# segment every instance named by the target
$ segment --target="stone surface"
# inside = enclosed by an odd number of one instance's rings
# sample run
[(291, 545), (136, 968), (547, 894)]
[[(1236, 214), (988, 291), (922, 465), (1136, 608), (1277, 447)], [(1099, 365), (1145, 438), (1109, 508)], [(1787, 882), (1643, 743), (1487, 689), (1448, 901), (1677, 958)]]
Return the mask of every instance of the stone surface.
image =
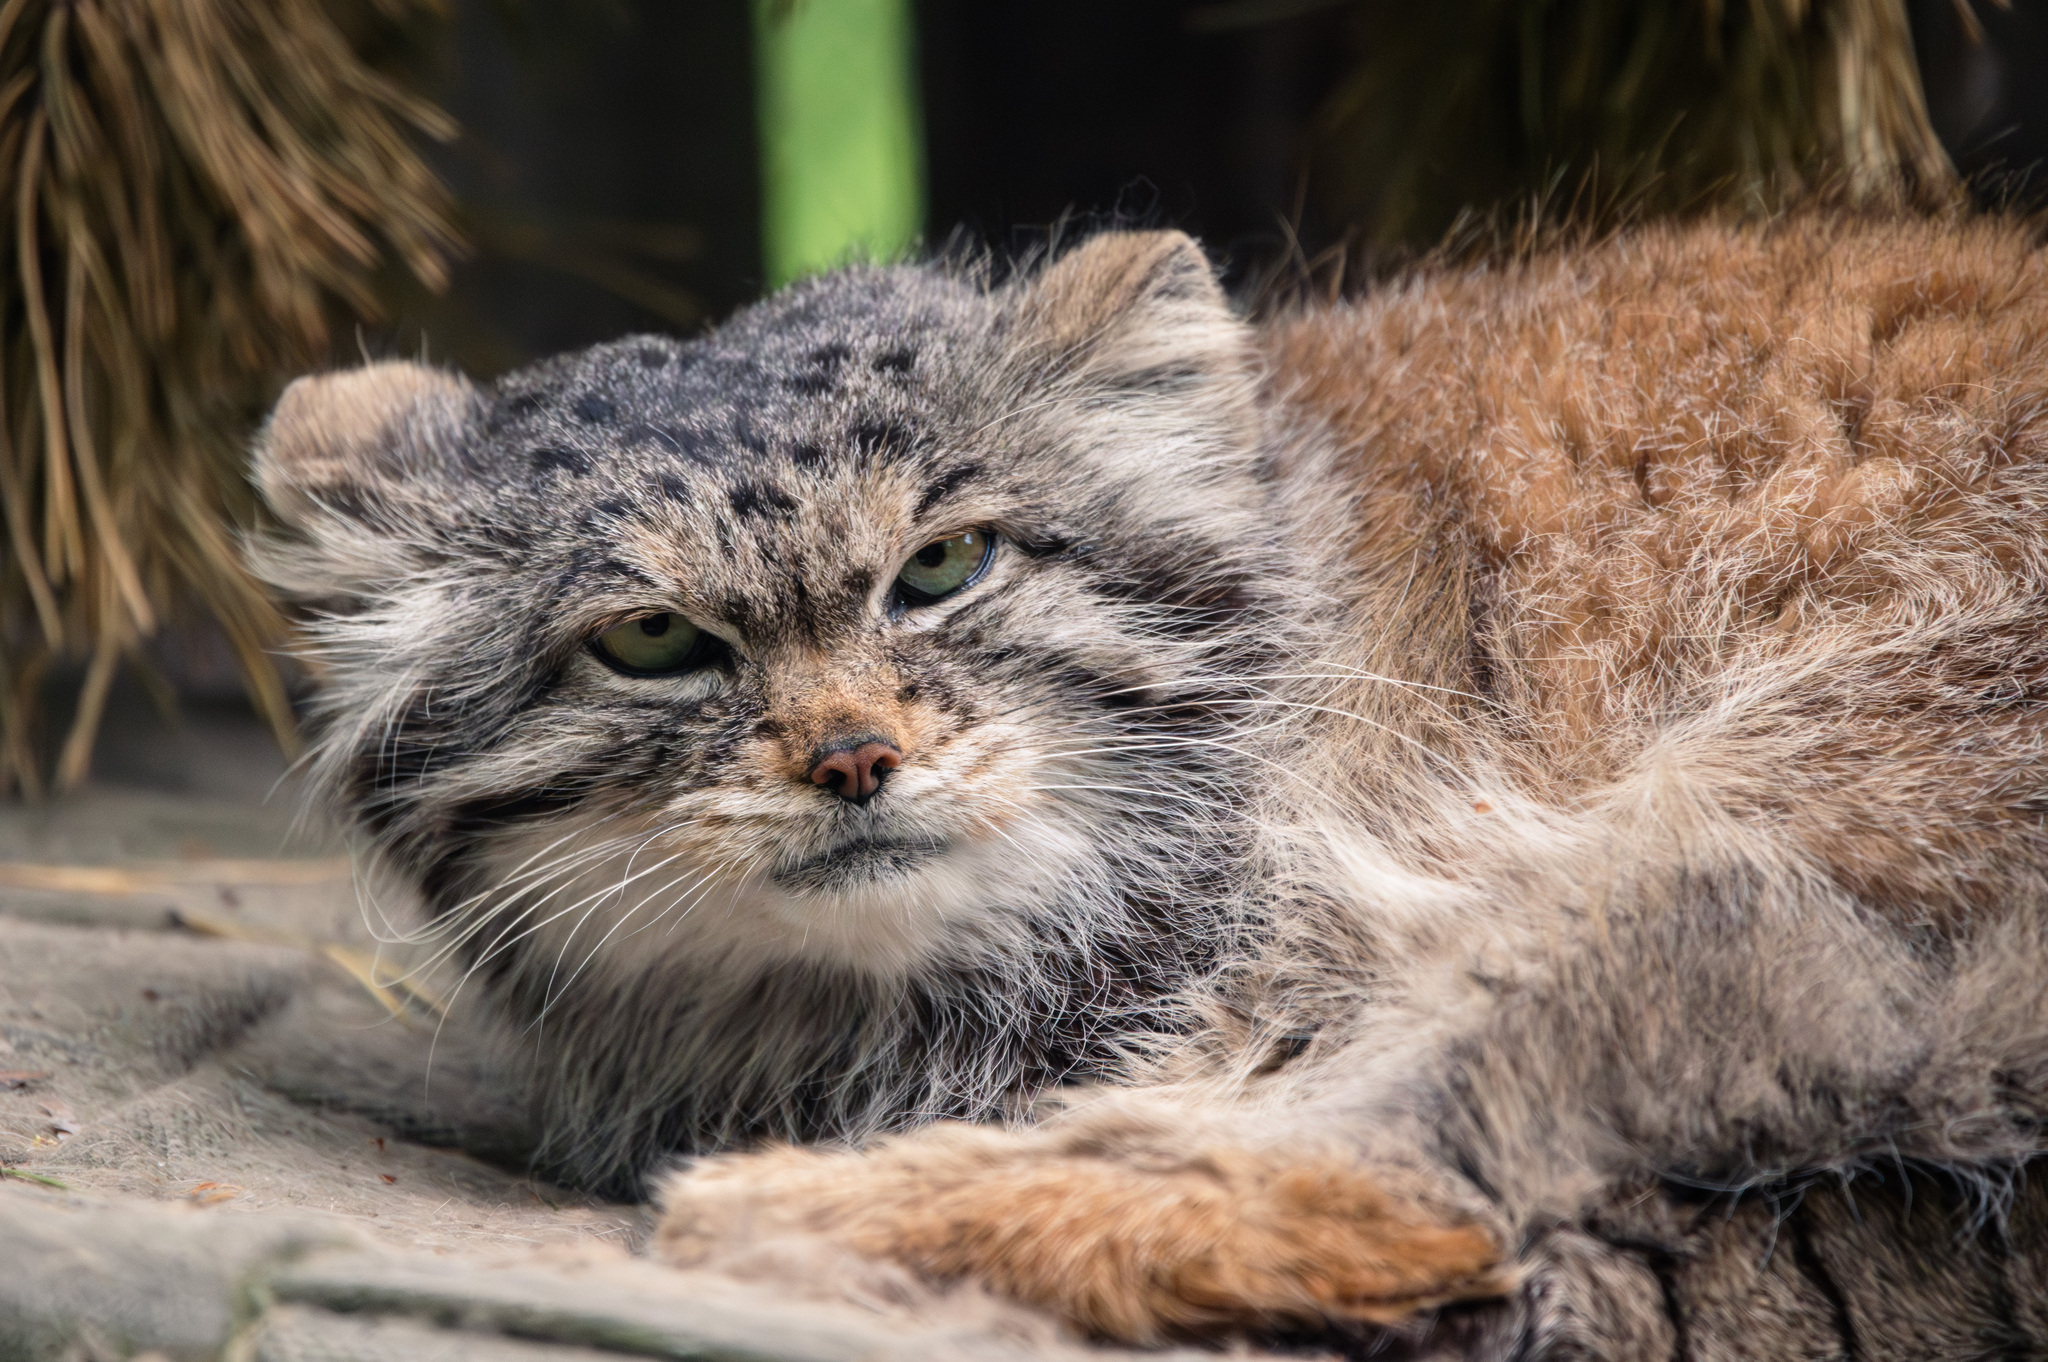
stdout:
[[(930, 1319), (821, 1302), (792, 1302), (744, 1283), (666, 1270), (614, 1251), (551, 1257), (501, 1242), (493, 1255), (398, 1254), (322, 1215), (236, 1214), (192, 1207), (116, 1205), (37, 1190), (0, 1187), (0, 1356), (12, 1362), (72, 1362), (152, 1355), (177, 1362), (455, 1362), (591, 1362), (624, 1356), (734, 1362), (995, 1362), (1130, 1355), (1067, 1344), (1015, 1311), (996, 1306), (938, 1309)], [(1147, 1354), (1167, 1362), (1208, 1354)]]

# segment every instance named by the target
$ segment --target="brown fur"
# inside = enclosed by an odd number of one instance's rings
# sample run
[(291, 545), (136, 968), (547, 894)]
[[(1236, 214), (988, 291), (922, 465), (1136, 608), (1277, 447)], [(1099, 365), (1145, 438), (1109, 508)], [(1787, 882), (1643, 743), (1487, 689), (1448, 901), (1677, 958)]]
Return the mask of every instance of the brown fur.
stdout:
[[(972, 1276), (1016, 1301), (1052, 1307), (1091, 1333), (1140, 1342), (1207, 1329), (1348, 1320), (1385, 1324), (1446, 1301), (1498, 1295), (1508, 1286), (1491, 1233), (1453, 1218), (1447, 1224), (1383, 1188), (1380, 1179), (1337, 1153), (1314, 1161), (1221, 1145), (1131, 1161), (1104, 1132), (1021, 1142), (983, 1128), (951, 1125), (921, 1139), (892, 1142), (865, 1156), (789, 1149), (758, 1156), (729, 1190), (710, 1169), (682, 1208), (660, 1224), (654, 1247), (668, 1261), (687, 1264), (711, 1258), (730, 1235), (827, 1231), (858, 1252), (896, 1259), (942, 1280)], [(764, 1205), (748, 1195), (763, 1174), (774, 1178), (775, 1201)]]
[[(1713, 737), (1730, 811), (1774, 821), (1861, 897), (1913, 916), (1997, 901), (2042, 858), (2040, 820), (2011, 817), (2013, 763), (2037, 761), (2039, 722), (2023, 704), (1994, 717), (1978, 703), (1984, 687), (2006, 687), (2014, 701), (2039, 689), (2042, 661), (2026, 596), (2040, 551), (2037, 462), (2048, 434), (2048, 266), (2027, 236), (1995, 223), (1860, 231), (1809, 220), (1768, 234), (1660, 231), (1496, 270), (1439, 278), (1282, 322), (1267, 337), (1275, 375), (1291, 399), (1332, 422), (1371, 490), (1357, 550), (1369, 581), (1397, 580), (1416, 542), (1455, 547), (1464, 614), (1441, 609), (1430, 621), (1447, 676), (1476, 640), (1504, 662), (1491, 677), (1509, 719), (1505, 749), (1547, 799), (1568, 800), (1621, 774), (1715, 683), (1756, 671), (1825, 668), (1827, 677), (1803, 681), (1783, 730)], [(1893, 663), (1913, 628), (1935, 626), (1965, 601), (1996, 638), (1905, 672)], [(1770, 789), (1755, 785), (1744, 742), (1794, 741), (1803, 762), (1770, 761)]]
[[(2048, 1345), (2037, 1303), (2048, 1212), (2020, 1189), (2048, 1109), (2048, 744), (2048, 268), (2031, 232), (2001, 221), (1864, 223), (1810, 217), (1753, 229), (1663, 227), (1478, 269), (1430, 271), (1264, 327), (1266, 443), (1305, 554), (1331, 553), (1329, 645), (1284, 703), (1309, 706), (1266, 816), (1272, 884), (1253, 947), (1195, 1000), (1206, 1026), (1148, 1075), (1156, 1093), (1104, 1096), (1031, 1131), (934, 1128), (859, 1156), (785, 1152), (711, 1160), (673, 1181), (657, 1251), (705, 1263), (769, 1225), (817, 1233), (940, 1276), (972, 1276), (1108, 1336), (1140, 1340), (1219, 1322), (1388, 1320), (1450, 1300), (1505, 1292), (1497, 1308), (1427, 1316), (1418, 1343), (1466, 1356), (1957, 1356)], [(1060, 277), (1089, 326), (1113, 325), (1116, 298), (1087, 281), (1131, 279), (1157, 241), (1110, 237)]]
[(787, 669), (783, 683), (772, 693), (770, 717), (791, 779), (807, 779), (817, 748), (831, 738), (870, 733), (892, 744), (906, 759), (916, 753), (928, 739), (933, 722), (926, 708), (912, 704), (916, 693), (904, 694), (901, 678), (881, 664), (852, 669), (834, 666), (823, 657)]

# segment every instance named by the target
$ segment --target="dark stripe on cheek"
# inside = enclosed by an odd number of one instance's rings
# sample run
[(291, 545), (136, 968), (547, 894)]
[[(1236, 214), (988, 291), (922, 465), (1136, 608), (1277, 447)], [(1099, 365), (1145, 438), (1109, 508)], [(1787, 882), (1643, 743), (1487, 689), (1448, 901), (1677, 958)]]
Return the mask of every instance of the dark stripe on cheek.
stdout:
[(1071, 538), (1054, 533), (1025, 532), (1010, 532), (1004, 536), (1005, 541), (1029, 557), (1036, 558), (1048, 557), (1067, 552), (1075, 547), (1075, 543)]
[(1126, 709), (1150, 703), (1143, 689), (1116, 681), (1091, 668), (1072, 664), (1050, 677), (1053, 683), (1063, 689), (1077, 692), (1088, 702), (1112, 709)]
[(416, 873), (429, 913), (437, 917), (452, 911), (481, 888), (474, 868), (469, 861), (465, 848), (436, 856), (422, 864)]
[(431, 716), (429, 691), (411, 694), (403, 711), (376, 740), (357, 749), (351, 769), (350, 795), (358, 804), (381, 799), (403, 785), (415, 784), (453, 764), (459, 748)]
[(1213, 574), (1194, 564), (1158, 564), (1141, 566), (1132, 571), (1098, 578), (1090, 584), (1096, 594), (1119, 603), (1167, 607), (1158, 624), (1165, 632), (1180, 636), (1193, 635), (1233, 626), (1237, 617), (1261, 604), (1261, 598), (1246, 578), (1236, 574)]
[(452, 835), (467, 839), (504, 828), (527, 819), (558, 816), (574, 810), (589, 795), (587, 786), (548, 785), (510, 793), (479, 798), (455, 805), (447, 815), (447, 830)]

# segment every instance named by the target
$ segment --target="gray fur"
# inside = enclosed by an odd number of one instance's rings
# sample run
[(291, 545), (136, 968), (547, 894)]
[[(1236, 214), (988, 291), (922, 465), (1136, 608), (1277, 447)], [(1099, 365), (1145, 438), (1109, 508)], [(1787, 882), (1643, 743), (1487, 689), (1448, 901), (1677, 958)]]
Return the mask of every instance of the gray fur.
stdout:
[[(392, 862), (423, 886), (445, 937), (526, 1039), (555, 1167), (574, 1180), (629, 1191), (664, 1155), (768, 1135), (847, 1138), (935, 1115), (985, 1115), (1053, 1080), (1103, 1070), (1119, 1033), (1148, 1025), (1146, 1007), (1217, 950), (1222, 882), (1243, 842), (1241, 761), (1212, 743), (1243, 719), (1241, 675), (1286, 634), (1298, 583), (1276, 571), (1264, 494), (1234, 427), (1250, 410), (1251, 357), (1233, 328), (1215, 362), (1158, 376), (1102, 367), (1088, 342), (1038, 346), (1027, 295), (935, 269), (857, 269), (796, 287), (697, 342), (634, 338), (537, 365), (474, 395), (448, 384), (432, 421), (401, 422), (352, 484), (323, 455), (301, 540), (263, 551), (272, 580), (330, 606), (309, 631), (327, 673), (318, 772)], [(802, 860), (851, 827), (900, 843), (1065, 841), (1064, 858), (1033, 878), (1002, 862), (949, 888), (952, 934), (825, 949), (677, 935), (677, 919), (735, 912), (722, 901), (748, 873), (803, 891)], [(851, 666), (887, 665), (944, 735), (936, 748), (989, 765), (987, 810), (1026, 805), (1016, 826), (980, 833), (974, 808), (923, 814), (900, 793), (860, 810), (763, 768), (782, 673), (823, 657)], [(630, 681), (607, 674), (584, 644), (608, 620), (650, 608), (679, 608), (732, 643), (733, 663), (703, 681)], [(928, 539), (979, 525), (1002, 536), (987, 584), (899, 619), (882, 597), (900, 561)], [(346, 415), (312, 393), (286, 399), (258, 460), (273, 485)], [(619, 862), (585, 856), (598, 882), (517, 871), (580, 822), (615, 840)], [(520, 939), (521, 930), (559, 911), (567, 928), (643, 889), (651, 899), (593, 961), (613, 921)], [(658, 872), (661, 817), (725, 820)], [(1116, 324), (1176, 326), (1171, 297)], [(906, 788), (928, 761), (916, 757), (891, 783)], [(603, 895), (610, 874), (639, 888)]]
[[(641, 337), (556, 360), (388, 427), (360, 475), (272, 499), (302, 533), (261, 553), (271, 580), (329, 607), (311, 632), (329, 674), (319, 769), (392, 860), (422, 883), (449, 939), (528, 1042), (559, 1168), (585, 1182), (627, 1189), (664, 1156), (768, 1136), (854, 1139), (941, 1115), (990, 1116), (1067, 1077), (1135, 1074), (1198, 1116), (1149, 1137), (1171, 1153), (1195, 1124), (1416, 1169), (1515, 1246), (1524, 1288), (1507, 1303), (1450, 1310), (1356, 1347), (1464, 1357), (2023, 1356), (2042, 1350), (2040, 1199), (2027, 1182), (2048, 1104), (2041, 689), (2048, 488), (2037, 377), (1994, 412), (1931, 407), (1921, 448), (1992, 449), (1990, 481), (1955, 493), (2011, 550), (1882, 520), (1862, 542), (1892, 595), (1855, 596), (1826, 563), (1795, 579), (1760, 558), (1773, 508), (1658, 577), (1655, 665), (1570, 681), (1607, 708), (1576, 747), (1551, 665), (1571, 601), (1514, 572), (1586, 523), (1625, 524), (1598, 496), (1525, 534), (1532, 497), (1417, 470), (1523, 438), (1597, 467), (1596, 400), (1511, 419), (1551, 369), (1485, 376), (1498, 427), (1432, 431), (1429, 394), (1587, 291), (1570, 260), (1535, 282), (1393, 290), (1360, 312), (1391, 373), (1441, 325), (1466, 328), (1393, 397), (1361, 377), (1303, 397), (1319, 374), (1235, 319), (1189, 245), (1137, 251), (1129, 271), (1068, 262), (1004, 287), (940, 266), (855, 270), (802, 284), (688, 345)], [(1029, 797), (1016, 856), (934, 809), (969, 765), (852, 811), (762, 765), (786, 676), (885, 668), (960, 755)], [(846, 884), (777, 904), (813, 914), (802, 942), (693, 925), (663, 946), (628, 919), (761, 914), (757, 870), (814, 856), (858, 821), (873, 834), (949, 848), (900, 875), (904, 926)], [(608, 624), (649, 609), (678, 609), (730, 641), (735, 661), (716, 677), (633, 688), (601, 673), (584, 642)], [(882, 593), (897, 562), (930, 538), (976, 526), (999, 532), (1003, 557), (984, 584), (923, 615), (892, 614)], [(1867, 456), (1869, 393), (1832, 378), (1824, 401), (1849, 463)], [(1871, 310), (1843, 332), (1891, 342), (1892, 275), (1872, 265)], [(330, 444), (279, 413), (264, 467)], [(1661, 512), (1656, 458), (1644, 455), (1614, 504)], [(1669, 241), (1646, 289), (1728, 244)], [(1858, 878), (1859, 847), (1905, 846), (1887, 879)], [(2026, 297), (2000, 244), (1981, 296)], [(1882, 264), (1924, 248), (1905, 230), (1868, 248)], [(577, 926), (512, 939), (542, 904)], [(675, 847), (683, 874), (644, 879), (643, 855)], [(1847, 249), (1825, 230), (1812, 231), (1809, 275)], [(1753, 509), (1734, 479), (1695, 515)], [(1690, 450), (1708, 437), (1651, 432), (1643, 448)], [(527, 857), (584, 856), (534, 877)], [(675, 822), (722, 818), (716, 838)]]

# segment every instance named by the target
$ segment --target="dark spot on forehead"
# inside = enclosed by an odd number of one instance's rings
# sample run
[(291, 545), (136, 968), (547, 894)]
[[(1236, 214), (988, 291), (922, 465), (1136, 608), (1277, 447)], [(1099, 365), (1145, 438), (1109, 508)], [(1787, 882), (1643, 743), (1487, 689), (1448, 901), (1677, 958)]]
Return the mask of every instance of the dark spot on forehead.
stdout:
[(556, 446), (534, 448), (529, 454), (529, 463), (535, 473), (543, 476), (563, 472), (578, 476), (586, 475), (591, 471), (592, 463), (588, 455), (573, 449)]
[(669, 353), (657, 346), (647, 345), (637, 349), (636, 356), (638, 362), (646, 368), (653, 369), (664, 367), (670, 360)]
[(692, 499), (688, 485), (683, 479), (672, 473), (663, 472), (656, 474), (656, 482), (665, 498), (673, 502), (688, 505)]
[(964, 484), (982, 472), (981, 466), (977, 464), (964, 464), (945, 472), (931, 482), (923, 491), (915, 507), (914, 515), (921, 516)]
[(602, 514), (615, 519), (624, 518), (632, 514), (634, 509), (631, 503), (620, 497), (610, 497), (596, 503), (595, 509)]
[(793, 460), (799, 467), (813, 467), (823, 462), (827, 453), (821, 445), (811, 442), (799, 442), (790, 453)]
[(867, 417), (855, 422), (849, 433), (851, 441), (859, 452), (868, 455), (891, 455), (906, 452), (914, 442), (914, 432), (907, 423), (893, 418)]
[(736, 485), (729, 493), (729, 500), (734, 512), (742, 518), (764, 516), (786, 520), (795, 512), (798, 502), (779, 488), (765, 482), (751, 481)]
[(888, 350), (877, 356), (872, 363), (872, 368), (877, 372), (901, 377), (907, 375), (914, 366), (916, 359), (916, 352), (908, 347)]
[(578, 419), (587, 423), (596, 424), (611, 420), (614, 414), (614, 407), (610, 400), (600, 394), (590, 393), (579, 398), (572, 407), (572, 412)]

